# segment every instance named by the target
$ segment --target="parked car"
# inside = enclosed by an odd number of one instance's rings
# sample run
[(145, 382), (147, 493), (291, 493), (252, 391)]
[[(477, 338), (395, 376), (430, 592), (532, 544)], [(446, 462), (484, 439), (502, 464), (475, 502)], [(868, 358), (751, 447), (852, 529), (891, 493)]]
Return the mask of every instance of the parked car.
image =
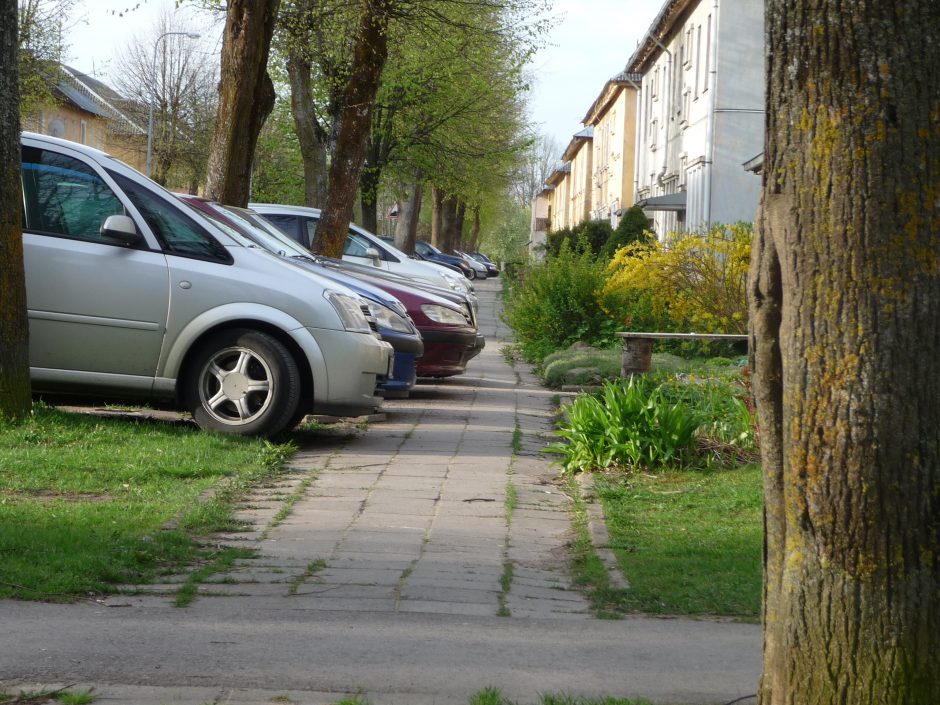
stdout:
[[(278, 238), (285, 253), (293, 251), (305, 259), (313, 258), (318, 265), (348, 277), (353, 276), (362, 283), (380, 288), (401, 301), (420, 332), (424, 342), (424, 353), (417, 361), (417, 375), (421, 377), (442, 377), (463, 374), (468, 362), (482, 351), (486, 341), (478, 331), (476, 321), (475, 296), (473, 302), (465, 295), (443, 288), (417, 282), (374, 267), (313, 255), (278, 230), (273, 235)], [(236, 210), (248, 220), (262, 227), (273, 227), (257, 214), (224, 206), (227, 210)]]
[(428, 242), (418, 239), (415, 243), (415, 254), (424, 261), (433, 261), (452, 266), (460, 270), (463, 275), (470, 279), (476, 279), (477, 273), (474, 268), (462, 258), (454, 255), (445, 254)]
[[(415, 279), (420, 279), (439, 286), (443, 285), (456, 290), (473, 291), (463, 278), (458, 276), (448, 268), (431, 263), (414, 260), (390, 244), (384, 242), (378, 237), (351, 223), (343, 254), (344, 260), (365, 264)], [(249, 208), (263, 216), (304, 247), (310, 248), (313, 243), (320, 214), (320, 209), (297, 206), (256, 203), (250, 203)]]
[(493, 263), (485, 254), (478, 252), (471, 252), (466, 254), (481, 263), (487, 268), (487, 277), (498, 276), (499, 274), (499, 270), (495, 263)]
[(244, 435), (275, 435), (292, 426), (308, 411), (356, 416), (374, 410), (381, 400), (374, 395), (377, 378), (388, 374), (393, 350), (375, 335), (358, 296), (342, 284), (297, 267), (259, 248), (248, 247), (178, 201), (173, 195), (108, 154), (71, 142), (25, 132), (22, 138), (23, 238), (29, 324), (31, 377), (35, 392), (140, 398), (170, 403), (190, 411), (200, 427)]
[(458, 250), (454, 250), (454, 254), (462, 259), (475, 270), (475, 275), (481, 277), (486, 278), (489, 276), (488, 271), (485, 265), (463, 252)]
[(198, 196), (180, 195), (180, 199), (217, 221), (224, 227), (234, 228), (237, 233), (270, 252), (286, 258), (297, 266), (309, 268), (320, 275), (339, 282), (351, 289), (368, 302), (381, 339), (391, 344), (394, 350), (394, 362), (391, 375), (379, 384), (378, 390), (387, 398), (405, 398), (417, 380), (417, 361), (423, 355), (424, 347), (421, 335), (410, 318), (403, 303), (383, 290), (355, 278), (317, 264), (306, 250), (265, 221), (263, 225), (249, 221), (246, 217), (250, 211), (211, 202)]

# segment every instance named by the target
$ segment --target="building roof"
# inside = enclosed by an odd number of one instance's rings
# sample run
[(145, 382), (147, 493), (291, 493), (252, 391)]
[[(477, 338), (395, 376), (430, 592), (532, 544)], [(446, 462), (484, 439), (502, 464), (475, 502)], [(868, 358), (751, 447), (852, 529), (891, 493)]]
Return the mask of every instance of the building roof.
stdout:
[(122, 103), (127, 104), (127, 100), (105, 84), (64, 64), (60, 64), (60, 78), (56, 85), (56, 91), (66, 100), (81, 109), (109, 120), (114, 131), (129, 134), (145, 134), (146, 130), (129, 117), (121, 107)]
[(563, 153), (562, 158), (565, 162), (570, 162), (584, 143), (593, 139), (594, 126), (589, 126), (574, 134), (568, 146)]
[(653, 37), (665, 44), (665, 40), (680, 19), (684, 16), (685, 12), (702, 0), (666, 0), (660, 11), (654, 19), (641, 42), (626, 64), (625, 71), (631, 73), (644, 73), (649, 64), (658, 56), (661, 49), (652, 38)]
[(546, 184), (553, 187), (557, 186), (571, 170), (571, 166), (569, 162), (563, 162), (556, 165), (556, 166), (546, 180)]
[(624, 71), (608, 80), (582, 120), (582, 125), (594, 125), (607, 110), (622, 90), (628, 87), (637, 90), (642, 79), (642, 75), (635, 73), (628, 73)]

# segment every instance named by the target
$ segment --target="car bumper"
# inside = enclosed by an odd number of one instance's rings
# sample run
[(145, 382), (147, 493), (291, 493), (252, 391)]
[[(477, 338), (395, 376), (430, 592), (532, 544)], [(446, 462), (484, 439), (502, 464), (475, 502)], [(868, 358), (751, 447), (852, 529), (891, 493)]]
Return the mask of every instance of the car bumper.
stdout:
[(325, 374), (322, 378), (314, 377), (314, 413), (342, 416), (357, 416), (370, 413), (379, 406), (381, 399), (375, 395), (377, 378), (388, 374), (393, 349), (391, 345), (370, 335), (323, 329), (310, 330), (316, 340), (323, 355)]
[(485, 345), (485, 338), (475, 331), (455, 331), (451, 332), (434, 330), (435, 331), (422, 331), (425, 343), (425, 354), (418, 362), (417, 371), (418, 377), (441, 377), (462, 374), (465, 370), (467, 363), (481, 352)]

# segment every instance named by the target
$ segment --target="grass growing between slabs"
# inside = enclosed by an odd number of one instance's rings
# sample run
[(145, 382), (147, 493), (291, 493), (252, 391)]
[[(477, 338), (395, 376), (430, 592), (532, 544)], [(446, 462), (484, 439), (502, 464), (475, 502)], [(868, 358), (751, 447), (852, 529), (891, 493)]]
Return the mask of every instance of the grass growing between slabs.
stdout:
[(0, 556), (3, 566), (0, 597), (64, 601), (117, 591), (122, 584), (144, 583), (198, 559), (212, 561), (219, 557), (197, 546), (194, 537), (233, 528), (231, 502), (245, 488), (277, 473), (289, 448), (262, 441), (202, 432), (190, 427), (146, 420), (108, 419), (65, 413), (37, 404), (29, 418), (19, 423), (0, 422)]

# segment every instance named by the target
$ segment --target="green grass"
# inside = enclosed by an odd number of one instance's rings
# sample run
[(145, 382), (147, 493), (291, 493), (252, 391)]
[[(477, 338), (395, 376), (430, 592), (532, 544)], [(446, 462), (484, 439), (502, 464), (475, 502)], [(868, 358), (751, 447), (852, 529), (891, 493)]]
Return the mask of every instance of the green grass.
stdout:
[(0, 703), (12, 705), (41, 705), (45, 703), (58, 703), (62, 705), (91, 705), (97, 698), (91, 690), (83, 691), (72, 691), (65, 689), (58, 690), (24, 691), (14, 694), (0, 691)]
[(604, 619), (616, 619), (620, 617), (625, 599), (624, 595), (625, 591), (611, 584), (607, 568), (595, 550), (589, 529), (587, 508), (576, 478), (568, 476), (566, 486), (567, 493), (572, 499), (572, 525), (574, 537), (571, 543), (571, 568), (573, 582), (583, 590), (590, 603), (592, 612), (598, 617)]
[(599, 476), (595, 478), (595, 489), (602, 501), (613, 548), (631, 588), (622, 595), (622, 605), (625, 609), (658, 614), (717, 615), (753, 619), (759, 615), (761, 592), (762, 509), (761, 470), (755, 464), (731, 470), (670, 472), (657, 475)]
[[(563, 694), (541, 694), (536, 701), (537, 705), (652, 705), (649, 701), (642, 699), (628, 699), (611, 697), (595, 698), (585, 698)], [(469, 700), (469, 705), (524, 705), (506, 698), (497, 688), (487, 687), (473, 695)]]
[(0, 422), (0, 558), (4, 567), (0, 582), (0, 597), (64, 601), (116, 591), (121, 584), (142, 583), (205, 556), (192, 537), (238, 527), (232, 522), (231, 502), (253, 483), (277, 473), (289, 448), (260, 441), (197, 431), (192, 428), (143, 419), (102, 418), (61, 412), (38, 404), (29, 418), (19, 423)]

